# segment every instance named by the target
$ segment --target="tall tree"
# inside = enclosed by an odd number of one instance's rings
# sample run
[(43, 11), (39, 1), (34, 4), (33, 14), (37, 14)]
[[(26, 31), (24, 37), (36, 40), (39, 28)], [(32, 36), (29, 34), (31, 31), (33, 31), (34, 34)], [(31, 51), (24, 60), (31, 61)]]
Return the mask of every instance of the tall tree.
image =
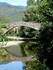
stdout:
[(35, 0), (27, 0), (27, 6), (34, 5), (35, 5)]
[(48, 0), (37, 0), (37, 4), (39, 5), (43, 2), (46, 2)]

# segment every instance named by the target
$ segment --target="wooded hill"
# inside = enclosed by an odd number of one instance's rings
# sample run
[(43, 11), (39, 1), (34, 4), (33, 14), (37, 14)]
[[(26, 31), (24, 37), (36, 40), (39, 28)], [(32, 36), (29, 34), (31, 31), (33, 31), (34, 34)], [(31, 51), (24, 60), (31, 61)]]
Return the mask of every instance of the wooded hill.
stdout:
[[(8, 18), (7, 19), (8, 23), (9, 22), (22, 21), (22, 17), (23, 11), (25, 7), (26, 6), (17, 6), (11, 5), (7, 3), (4, 3), (0, 2), (0, 16), (2, 16), (2, 18)], [(2, 19), (2, 20), (3, 20), (4, 19)]]

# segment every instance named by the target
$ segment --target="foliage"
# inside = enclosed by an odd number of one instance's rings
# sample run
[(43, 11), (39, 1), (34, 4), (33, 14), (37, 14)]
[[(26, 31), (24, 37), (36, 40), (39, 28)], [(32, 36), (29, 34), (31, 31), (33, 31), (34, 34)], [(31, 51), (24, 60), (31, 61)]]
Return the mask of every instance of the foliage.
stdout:
[[(52, 58), (53, 54), (53, 1), (51, 0), (38, 0), (37, 6), (36, 4), (35, 6), (33, 2), (32, 6), (30, 2), (27, 3), (29, 3), (25, 10), (24, 9), (23, 20), (26, 21), (41, 22), (41, 27), (39, 31), (37, 31), (37, 32), (32, 29), (31, 29), (27, 27), (19, 27), (18, 30), (18, 35), (22, 36), (23, 37), (37, 38), (38, 42), (38, 45), (31, 45), (33, 46), (29, 45), (31, 46), (28, 45), (25, 49), (26, 50), (27, 48), (27, 51), (30, 49), (32, 53), (32, 49), (34, 53), (34, 49), (36, 51), (35, 49), (39, 50), (37, 52), (37, 56), (38, 54), (39, 60), (41, 62), (37, 62), (40, 63), (39, 67), (40, 68), (36, 70), (48, 70), (49, 70), (50, 67), (50, 70), (52, 70), (53, 70), (53, 56)], [(26, 69), (27, 70), (28, 69), (29, 70), (33, 70), (34, 69), (35, 70), (34, 68), (32, 68), (36, 66), (29, 65)], [(9, 34), (13, 35), (14, 33), (13, 29), (12, 31), (9, 32)], [(36, 33), (37, 36), (35, 36)]]
[(43, 63), (39, 62), (38, 70), (50, 70), (47, 66), (45, 62), (45, 60), (43, 60)]
[(0, 37), (2, 35), (3, 31), (0, 27)]
[(40, 2), (39, 0), (40, 4), (28, 6), (26, 8), (24, 11), (23, 18), (24, 21), (31, 21), (35, 22), (33, 21), (38, 22), (47, 22), (45, 21), (47, 18), (48, 23), (49, 21), (53, 21), (53, 4), (52, 6), (53, 2), (49, 1), (51, 2), (47, 2), (47, 0), (43, 0), (43, 1), (40, 0)]
[[(47, 2), (46, 4), (39, 7), (39, 14), (42, 14), (44, 16), (42, 17), (43, 19), (41, 19), (42, 24), (41, 25), (40, 33), (38, 37), (39, 37), (39, 46), (37, 47), (40, 52), (40, 54), (38, 54), (39, 55), (39, 58), (42, 63), (44, 59), (46, 60), (46, 65), (49, 66), (50, 69), (53, 70), (53, 59), (52, 56), (53, 56), (53, 10), (52, 10), (53, 5), (52, 5), (52, 0)], [(39, 17), (40, 18), (40, 17)], [(44, 18), (43, 17), (44, 17)], [(39, 21), (40, 21), (40, 20)]]
[[(37, 38), (38, 38), (39, 41), (38, 44), (40, 45), (36, 47), (38, 49), (39, 53), (38, 52), (39, 59), (43, 64), (40, 66), (41, 67), (41, 69), (44, 69), (47, 70), (47, 69), (45, 69), (47, 66), (52, 70), (53, 70), (53, 59), (52, 56), (53, 56), (53, 1), (52, 0), (43, 0), (43, 1), (39, 0), (39, 4), (36, 5), (34, 5), (34, 7), (32, 6), (33, 8), (31, 9), (31, 6), (30, 7), (28, 6), (28, 7), (26, 7), (25, 11), (24, 11), (24, 17), (23, 17), (24, 18), (24, 21), (33, 21), (34, 22), (35, 19), (36, 22), (41, 22), (41, 28), (39, 34)], [(37, 6), (36, 10), (34, 11), (33, 9), (34, 9), (35, 6)], [(33, 13), (35, 17), (33, 17), (33, 15), (32, 16), (30, 16)], [(45, 61), (45, 64), (43, 62), (45, 58), (46, 61)], [(33, 18), (34, 20), (31, 19)], [(32, 13), (29, 13), (32, 12)], [(29, 11), (31, 11), (29, 12)], [(35, 17), (37, 17), (35, 18)], [(36, 20), (36, 19), (38, 19)], [(45, 66), (46, 65), (46, 67)], [(45, 68), (44, 68), (45, 67)], [(49, 69), (48, 69), (49, 70)]]
[(5, 23), (9, 22), (8, 21), (7, 18), (6, 18), (2, 15), (0, 15), (0, 37), (2, 35), (3, 31), (2, 27), (3, 28), (8, 28)]
[[(40, 19), (39, 21), (46, 22), (48, 21), (48, 22), (52, 22), (53, 21), (53, 10), (52, 10), (52, 6), (51, 5), (49, 5), (49, 3), (46, 4), (46, 5), (44, 5), (43, 6), (39, 8), (39, 11), (40, 13), (39, 14), (41, 14), (41, 16), (44, 16), (42, 17), (43, 19)], [(48, 20), (46, 21), (46, 20)], [(40, 17), (39, 17), (40, 18)]]
[(37, 61), (32, 61), (30, 62), (26, 62), (26, 66), (27, 65), (25, 69), (23, 70), (39, 70), (35, 68), (38, 68), (38, 64), (39, 65)]
[(9, 18), (2, 14), (0, 14), (0, 23), (8, 23), (10, 21)]
[(38, 16), (37, 12), (39, 12), (37, 10), (38, 6), (37, 5), (35, 6), (34, 4), (33, 6), (29, 6), (25, 8), (23, 15), (23, 20), (26, 21), (35, 21), (36, 23), (37, 19), (37, 14)]
[(8, 29), (9, 25), (8, 27), (5, 23), (0, 23), (0, 28), (4, 28)]
[(5, 21), (8, 21), (6, 23), (14, 22), (18, 21), (22, 21), (22, 19), (23, 9), (17, 8), (6, 6), (0, 5), (0, 15), (5, 16), (1, 18), (3, 18), (2, 21), (3, 22), (5, 23), (3, 19), (5, 18)]
[(35, 0), (27, 0), (27, 6), (35, 5)]
[(40, 52), (40, 54), (38, 54), (39, 56), (40, 61), (43, 61), (44, 58), (46, 60), (46, 64), (51, 68), (49, 69), (53, 69), (52, 67), (53, 67), (52, 63), (53, 65), (53, 57), (52, 59), (53, 53), (53, 24), (49, 25), (51, 26), (46, 26), (43, 28), (41, 28), (39, 36), (39, 47), (37, 47)]
[(24, 31), (24, 27), (18, 27), (18, 35), (22, 37), (25, 36)]
[[(42, 0), (38, 0), (39, 4), (34, 5), (30, 5), (25, 8), (23, 15), (23, 20), (26, 21), (27, 21), (40, 22), (44, 21), (46, 19), (42, 13), (42, 8), (44, 10), (45, 5), (47, 5), (47, 0), (41, 1)], [(41, 9), (40, 10), (40, 8), (41, 8)]]
[(18, 34), (16, 35), (23, 37), (31, 38), (35, 38), (36, 40), (36, 38), (39, 33), (40, 32), (38, 32), (35, 30), (31, 28), (22, 26), (20, 27), (18, 27)]
[(6, 35), (8, 35), (11, 36), (9, 35), (14, 36), (15, 34), (15, 32), (13, 28), (12, 30), (8, 31)]
[(28, 62), (26, 63), (27, 65), (25, 69), (23, 70), (51, 70), (46, 66), (45, 61), (46, 60), (42, 61), (44, 62), (42, 63), (37, 60), (38, 61)]
[(46, 4), (47, 2), (47, 0), (37, 0), (36, 4), (37, 3), (40, 7), (41, 4), (41, 6)]

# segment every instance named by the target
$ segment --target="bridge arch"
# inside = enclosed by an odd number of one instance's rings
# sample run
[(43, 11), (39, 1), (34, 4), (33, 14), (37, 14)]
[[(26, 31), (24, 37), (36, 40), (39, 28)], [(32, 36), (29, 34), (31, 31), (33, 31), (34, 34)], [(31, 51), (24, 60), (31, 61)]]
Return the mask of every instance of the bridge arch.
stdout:
[[(22, 26), (26, 26), (32, 28), (36, 30), (39, 30), (40, 28), (40, 23), (27, 22), (13, 22), (15, 23), (10, 23), (9, 26), (10, 26), (8, 30), (5, 32), (3, 33), (5, 34), (12, 29), (18, 27)], [(8, 27), (8, 24), (7, 25)]]
[[(9, 25), (10, 25), (9, 29), (6, 32), (5, 31), (3, 35), (5, 34), (12, 29), (20, 26), (26, 26), (34, 29), (33, 29), (38, 30), (40, 29), (40, 23), (32, 23), (32, 22), (14, 22), (14, 23), (10, 23)], [(24, 58), (26, 62), (27, 61), (29, 57), (26, 57)], [(8, 25), (8, 24), (7, 24)], [(31, 58), (31, 57), (30, 57)], [(17, 59), (17, 58), (16, 59)], [(21, 59), (22, 59), (22, 58)]]

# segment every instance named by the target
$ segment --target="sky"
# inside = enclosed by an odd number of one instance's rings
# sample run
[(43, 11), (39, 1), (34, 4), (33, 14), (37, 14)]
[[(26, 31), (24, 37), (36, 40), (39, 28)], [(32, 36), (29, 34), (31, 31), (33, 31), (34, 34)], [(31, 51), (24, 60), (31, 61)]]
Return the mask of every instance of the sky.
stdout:
[(26, 6), (27, 4), (27, 0), (0, 0), (0, 2), (6, 2), (13, 5), (19, 5)]
[(0, 0), (0, 2), (6, 2), (13, 5), (21, 5), (26, 6), (27, 4), (26, 5), (27, 0)]

